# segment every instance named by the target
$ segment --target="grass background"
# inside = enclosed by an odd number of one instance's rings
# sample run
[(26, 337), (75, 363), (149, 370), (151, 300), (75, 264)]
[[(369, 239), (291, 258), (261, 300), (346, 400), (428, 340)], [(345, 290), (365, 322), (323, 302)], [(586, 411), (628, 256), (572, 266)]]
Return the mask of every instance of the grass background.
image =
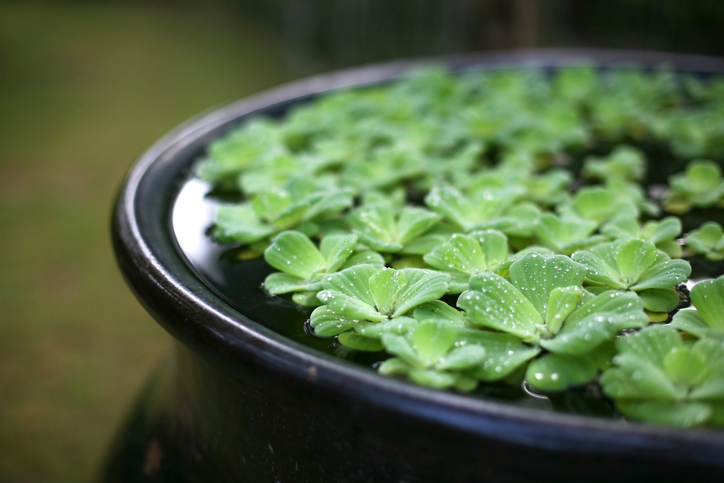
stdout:
[(143, 150), (171, 128), (200, 111), (286, 80), (279, 39), (249, 22), (218, 9), (212, 11), (166, 6), (145, 7), (141, 4), (64, 4), (17, 2), (0, 4), (0, 482), (90, 481), (96, 475), (110, 439), (148, 374), (169, 348), (170, 337), (147, 316), (126, 287), (113, 261), (109, 236), (109, 220), (114, 197), (126, 171)]

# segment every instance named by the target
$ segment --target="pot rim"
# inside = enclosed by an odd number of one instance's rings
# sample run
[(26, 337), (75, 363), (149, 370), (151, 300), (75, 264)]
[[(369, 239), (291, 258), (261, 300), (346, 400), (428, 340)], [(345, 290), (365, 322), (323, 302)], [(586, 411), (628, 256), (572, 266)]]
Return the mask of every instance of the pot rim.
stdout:
[(672, 459), (723, 466), (724, 431), (705, 429), (677, 429), (646, 424), (529, 409), (431, 389), (383, 376), (294, 342), (251, 320), (223, 301), (198, 277), (177, 246), (170, 225), (170, 210), (181, 180), (186, 179), (195, 152), (229, 128), (262, 110), (274, 109), (305, 100), (326, 91), (387, 81), (399, 77), (411, 68), (425, 64), (444, 64), (455, 70), (513, 67), (550, 67), (588, 62), (601, 67), (631, 64), (653, 67), (664, 62), (676, 69), (706, 73), (724, 72), (724, 59), (708, 57), (651, 52), (583, 49), (527, 49), (390, 62), (339, 71), (289, 83), (195, 117), (165, 135), (141, 156), (129, 173), (117, 199), (112, 227), (116, 258), (127, 282), (143, 305), (170, 334), (210, 363), (239, 378), (241, 367), (263, 367), (265, 372), (307, 387), (385, 409), (390, 412), (466, 433), (517, 444), (570, 452), (614, 454)]

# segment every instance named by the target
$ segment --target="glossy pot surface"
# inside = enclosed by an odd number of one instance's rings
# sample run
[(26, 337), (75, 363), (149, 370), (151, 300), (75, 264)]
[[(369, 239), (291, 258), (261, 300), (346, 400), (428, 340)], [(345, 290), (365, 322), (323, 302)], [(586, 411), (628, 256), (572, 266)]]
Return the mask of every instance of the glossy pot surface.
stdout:
[[(253, 115), (281, 116), (292, 105), (336, 88), (385, 82), (405, 74), (416, 62), (398, 62), (339, 72), (291, 84), (236, 103), (186, 123), (156, 143), (134, 166), (119, 196), (113, 222), (113, 241), (119, 266), (139, 301), (176, 340), (175, 350), (150, 381), (112, 449), (103, 475), (104, 481), (352, 481), (558, 481), (568, 477), (578, 481), (633, 481), (643, 477), (696, 482), (724, 478), (724, 432), (713, 430), (685, 430), (527, 409), (425, 388), (393, 380), (290, 341), (250, 319), (223, 301), (194, 271), (179, 250), (169, 223), (173, 201), (191, 166), (209, 142)], [(497, 68), (503, 66), (556, 66), (587, 61), (606, 67), (626, 63), (652, 67), (664, 62), (678, 69), (700, 73), (724, 72), (724, 59), (637, 52), (573, 50), (536, 50), (436, 58), (454, 70)]]

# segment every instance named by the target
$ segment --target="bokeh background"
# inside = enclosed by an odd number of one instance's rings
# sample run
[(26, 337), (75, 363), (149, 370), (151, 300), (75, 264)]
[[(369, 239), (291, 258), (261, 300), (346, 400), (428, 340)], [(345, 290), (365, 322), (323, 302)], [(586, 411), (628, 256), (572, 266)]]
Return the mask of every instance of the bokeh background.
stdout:
[(724, 56), (724, 0), (631, 0), (309, 0), (107, 1), (45, 2), (0, 0), (0, 482), (89, 482), (96, 477), (111, 438), (149, 374), (168, 351), (170, 338), (146, 315), (125, 286), (113, 260), (108, 229), (114, 195), (131, 164), (154, 140), (192, 115), (289, 80), (322, 71), (386, 59), (467, 51), (549, 46), (631, 48)]

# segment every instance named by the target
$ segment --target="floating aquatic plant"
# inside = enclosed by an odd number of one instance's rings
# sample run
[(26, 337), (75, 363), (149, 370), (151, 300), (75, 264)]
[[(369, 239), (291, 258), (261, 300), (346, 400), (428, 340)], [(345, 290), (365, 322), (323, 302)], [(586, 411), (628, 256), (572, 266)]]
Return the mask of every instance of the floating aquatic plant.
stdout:
[(715, 222), (708, 222), (703, 224), (700, 228), (692, 231), (687, 235), (685, 241), (687, 251), (693, 254), (703, 255), (708, 259), (714, 261), (719, 261), (724, 260), (724, 232), (719, 224)]
[(696, 426), (708, 423), (718, 425), (724, 424), (724, 347), (719, 340), (702, 339), (693, 344), (686, 344), (674, 328), (662, 326), (651, 326), (636, 334), (619, 339), (616, 345), (619, 353), (614, 359), (614, 367), (603, 373), (601, 381), (605, 393), (616, 401), (616, 407), (627, 416), (658, 423), (682, 426)]
[[(600, 376), (605, 392), (629, 418), (683, 425), (723, 424), (721, 342), (724, 338), (724, 290), (721, 279), (699, 282), (691, 290), (692, 310), (682, 287), (692, 270), (681, 254), (724, 260), (724, 236), (719, 225), (709, 222), (685, 236), (685, 254), (681, 245), (682, 221), (677, 217), (660, 217), (662, 207), (671, 213), (723, 206), (724, 192), (720, 163), (724, 154), (724, 98), (717, 82), (690, 79), (680, 82), (671, 70), (610, 69), (604, 72), (586, 66), (560, 69), (551, 77), (536, 69), (454, 74), (438, 69), (422, 71), (386, 86), (339, 91), (293, 108), (283, 119), (253, 119), (212, 144), (194, 172), (237, 203), (220, 205), (212, 234), (218, 243), (248, 245), (278, 271), (267, 276), (263, 287), (273, 296), (290, 297), (299, 305), (316, 306), (308, 320), (314, 335), (331, 338), (348, 349), (376, 352), (384, 360), (378, 372), (434, 388), (467, 391), (486, 384), (519, 384), (546, 393), (587, 384)], [(658, 160), (659, 152), (648, 152), (648, 145), (664, 146), (687, 169), (671, 177), (669, 188), (642, 186), (642, 181), (659, 176), (645, 160)], [(651, 322), (673, 318), (670, 327), (641, 328)]]

